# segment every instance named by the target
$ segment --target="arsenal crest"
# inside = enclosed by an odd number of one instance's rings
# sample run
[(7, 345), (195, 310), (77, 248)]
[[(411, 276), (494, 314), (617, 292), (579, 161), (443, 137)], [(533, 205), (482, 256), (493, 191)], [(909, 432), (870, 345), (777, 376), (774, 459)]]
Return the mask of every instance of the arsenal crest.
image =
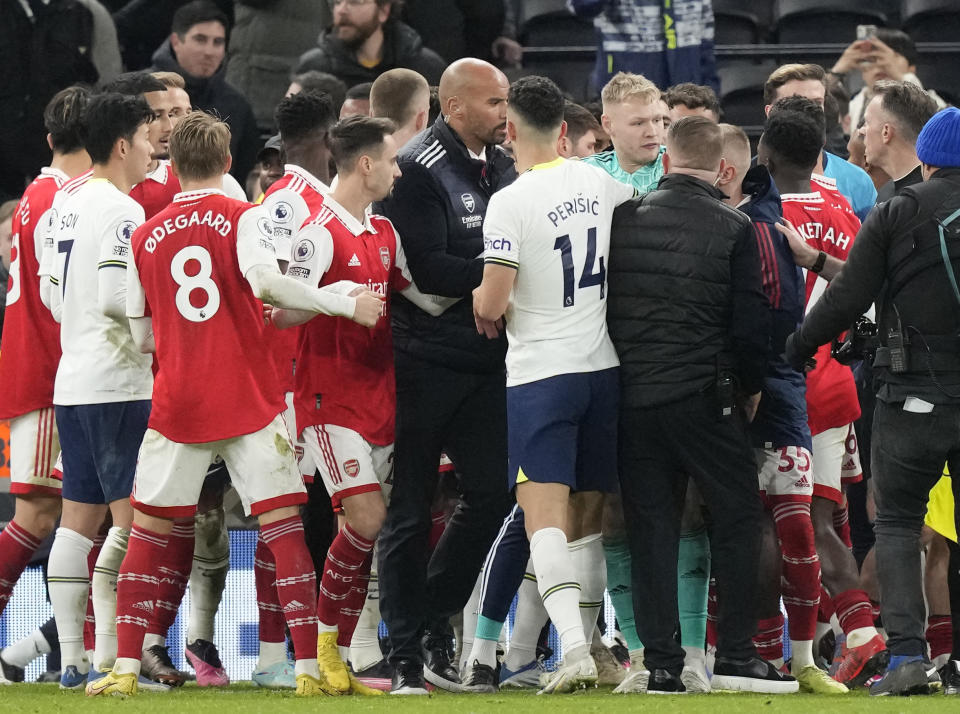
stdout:
[(385, 269), (389, 270), (390, 266), (390, 253), (389, 249), (385, 246), (381, 246), (379, 249), (380, 256)]
[(473, 213), (475, 209), (475, 204), (474, 197), (469, 193), (463, 193), (460, 198), (464, 206), (468, 212)]
[(356, 477), (358, 475), (360, 468), (359, 463), (357, 459), (351, 459), (344, 462), (343, 465), (344, 470), (348, 476), (352, 477)]

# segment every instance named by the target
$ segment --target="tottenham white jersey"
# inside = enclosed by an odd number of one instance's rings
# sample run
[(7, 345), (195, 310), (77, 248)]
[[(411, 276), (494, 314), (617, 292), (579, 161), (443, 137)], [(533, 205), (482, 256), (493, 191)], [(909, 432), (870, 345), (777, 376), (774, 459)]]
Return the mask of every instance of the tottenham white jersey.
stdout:
[(635, 195), (634, 187), (618, 182), (601, 169), (583, 163), (561, 159), (536, 166), (490, 198), (483, 226), (485, 263), (515, 268), (517, 273), (506, 314), (507, 350), (507, 386), (514, 386), (562, 374), (598, 371), (620, 364), (606, 327), (606, 274), (609, 252), (611, 220), (614, 208)]
[(151, 356), (140, 352), (133, 341), (127, 320), (118, 321), (106, 316), (99, 307), (98, 284), (104, 271), (125, 271), (130, 253), (130, 240), (134, 231), (144, 220), (144, 210), (134, 201), (105, 179), (91, 179), (74, 192), (67, 195), (60, 205), (54, 239), (56, 250), (50, 280), (62, 294), (61, 336), (62, 356), (55, 380), (54, 403), (58, 405), (77, 405), (150, 399), (152, 390)]

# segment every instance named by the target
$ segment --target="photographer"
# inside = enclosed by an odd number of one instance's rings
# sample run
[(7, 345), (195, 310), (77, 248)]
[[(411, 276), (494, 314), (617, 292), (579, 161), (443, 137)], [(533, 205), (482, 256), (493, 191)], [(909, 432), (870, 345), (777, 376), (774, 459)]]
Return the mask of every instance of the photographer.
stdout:
[(876, 300), (881, 342), (875, 361), (878, 402), (874, 418), (873, 467), (878, 509), (876, 523), (878, 571), (883, 595), (882, 612), (891, 658), (885, 676), (870, 688), (874, 695), (924, 693), (929, 690), (924, 600), (922, 588), (919, 538), (929, 490), (941, 475), (944, 461), (960, 467), (960, 298), (953, 273), (960, 268), (960, 222), (952, 221), (960, 210), (960, 110), (951, 107), (936, 114), (924, 127), (915, 144), (924, 179), (873, 211), (864, 224), (845, 265), (799, 329), (787, 341), (787, 355), (794, 367), (802, 367), (818, 348), (843, 331)]

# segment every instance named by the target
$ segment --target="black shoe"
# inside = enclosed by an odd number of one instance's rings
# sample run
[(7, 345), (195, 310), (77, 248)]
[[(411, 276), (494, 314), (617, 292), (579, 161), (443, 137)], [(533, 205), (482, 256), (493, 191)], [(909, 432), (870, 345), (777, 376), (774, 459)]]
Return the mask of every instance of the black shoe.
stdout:
[(453, 645), (452, 638), (446, 634), (436, 634), (428, 632), (422, 639), (423, 658), (423, 675), (427, 681), (439, 688), (453, 692), (463, 692), (463, 687), (456, 668), (451, 661), (453, 657)]
[(4, 681), (12, 683), (20, 683), (24, 682), (25, 674), (25, 669), (7, 663), (3, 658), (3, 648), (0, 648), (0, 682)]
[(492, 667), (474, 660), (463, 686), (463, 691), (473, 693), (488, 694), (497, 693), (499, 689), (498, 684), (498, 672)]
[(46, 671), (40, 674), (35, 681), (38, 683), (59, 683), (61, 679), (61, 671), (58, 670), (54, 671)]
[(920, 659), (901, 663), (894, 669), (888, 668), (882, 678), (871, 685), (869, 690), (870, 696), (878, 696), (927, 694), (931, 692), (931, 678), (926, 664)]
[(630, 656), (629, 651), (623, 642), (619, 639), (615, 639), (613, 644), (609, 649), (622, 667), (628, 667), (630, 664)]
[(162, 645), (153, 645), (141, 653), (141, 674), (150, 680), (174, 687), (182, 686), (186, 679), (181, 672), (174, 667), (169, 655), (168, 648)]
[(779, 671), (771, 664), (756, 656), (742, 660), (717, 656), (715, 663), (711, 684), (713, 690), (743, 691), (760, 693), (777, 694), (796, 693), (800, 687), (795, 678)]
[(393, 675), (393, 668), (386, 659), (382, 659), (368, 668), (358, 671), (354, 671), (354, 675), (358, 678), (375, 679), (384, 679), (390, 681)]
[(941, 668), (939, 672), (944, 695), (955, 695), (960, 694), (960, 660), (950, 660)]
[(650, 672), (647, 683), (646, 689), (646, 693), (651, 694), (686, 694), (686, 689), (680, 678), (679, 674), (671, 673), (669, 670), (657, 668)]
[(395, 695), (428, 695), (422, 671), (424, 667), (419, 660), (403, 659), (395, 663), (390, 694)]

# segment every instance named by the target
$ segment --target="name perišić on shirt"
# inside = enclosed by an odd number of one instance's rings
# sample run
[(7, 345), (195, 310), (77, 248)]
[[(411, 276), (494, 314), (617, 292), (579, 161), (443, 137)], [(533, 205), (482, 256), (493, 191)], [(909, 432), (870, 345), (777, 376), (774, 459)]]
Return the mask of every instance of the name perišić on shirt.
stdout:
[(564, 221), (573, 216), (579, 214), (589, 213), (595, 216), (599, 215), (600, 206), (600, 202), (597, 197), (589, 198), (585, 197), (581, 194), (577, 194), (572, 200), (563, 202), (547, 213), (547, 217), (556, 228), (560, 221)]

